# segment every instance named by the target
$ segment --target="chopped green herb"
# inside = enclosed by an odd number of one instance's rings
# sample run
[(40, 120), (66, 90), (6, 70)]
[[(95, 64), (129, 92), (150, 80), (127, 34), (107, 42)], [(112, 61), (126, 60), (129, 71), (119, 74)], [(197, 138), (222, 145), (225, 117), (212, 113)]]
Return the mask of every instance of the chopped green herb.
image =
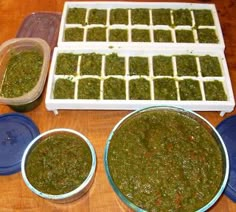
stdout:
[(80, 24), (85, 25), (85, 23), (86, 9), (84, 8), (69, 8), (66, 20), (67, 25), (68, 24)]
[(128, 40), (128, 31), (124, 29), (112, 29), (110, 30), (109, 41), (116, 42), (127, 42)]
[(219, 41), (217, 37), (216, 33), (214, 29), (210, 29), (207, 28), (203, 29), (199, 29), (197, 30), (198, 38), (199, 42), (202, 43), (218, 43)]
[(132, 76), (133, 75), (149, 75), (149, 73), (148, 58), (146, 57), (130, 57), (129, 60), (129, 69), (130, 73), (128, 73)]
[(77, 28), (66, 28), (65, 31), (65, 41), (83, 41), (83, 39), (84, 29), (76, 27)]
[(120, 57), (116, 54), (111, 54), (107, 56), (106, 55), (105, 70), (105, 75), (125, 75), (125, 59), (124, 57)]
[(133, 25), (136, 24), (141, 24), (148, 25), (150, 24), (149, 11), (148, 9), (136, 8), (138, 9), (131, 9), (131, 22)]
[(78, 57), (78, 55), (69, 53), (60, 53), (62, 54), (58, 54), (57, 59), (56, 65), (56, 69), (55, 73), (59, 75), (75, 75), (77, 71)]
[(153, 9), (152, 12), (153, 25), (171, 25), (171, 18), (170, 9)]
[(173, 11), (174, 21), (174, 25), (188, 25), (192, 26), (192, 19), (191, 14), (189, 9), (177, 9), (179, 10), (175, 10)]
[(159, 55), (161, 56), (154, 56), (153, 59), (153, 72), (154, 76), (173, 76), (173, 69), (172, 62), (172, 58), (168, 56), (163, 56)]
[(88, 23), (91, 24), (101, 24), (106, 25), (107, 14), (107, 10), (95, 9), (91, 9), (89, 12)]
[(87, 32), (87, 41), (106, 41), (106, 28), (102, 27), (95, 27), (93, 28), (89, 28)]
[(200, 88), (199, 81), (190, 79), (186, 79), (179, 82), (180, 98), (182, 100), (202, 100), (202, 97)]
[(195, 42), (194, 39), (192, 30), (178, 30), (174, 31), (176, 32), (176, 39), (177, 43), (193, 43)]
[(110, 23), (111, 25), (116, 24), (123, 24), (128, 25), (128, 9), (111, 9), (110, 14)]
[(222, 73), (219, 61), (217, 57), (213, 57), (208, 55), (204, 56), (201, 56), (199, 57), (201, 70), (202, 76), (222, 76)]
[(196, 26), (214, 26), (214, 22), (212, 14), (210, 10), (193, 10), (195, 19), (195, 22)]
[(141, 29), (132, 29), (132, 41), (135, 42), (150, 42), (150, 35), (149, 30)]
[(125, 85), (125, 81), (122, 79), (114, 78), (112, 77), (105, 80), (104, 81), (104, 99), (124, 99), (126, 98)]
[(176, 88), (175, 81), (174, 79), (165, 78), (161, 78), (159, 79), (155, 79), (154, 82), (154, 91), (155, 99), (160, 100), (177, 100), (177, 92)]
[(217, 101), (226, 101), (227, 99), (227, 98), (222, 82), (216, 80), (214, 81), (208, 81), (204, 82), (204, 88), (205, 92), (206, 100)]
[(195, 56), (189, 55), (179, 55), (175, 57), (177, 58), (176, 59), (177, 67), (178, 76), (198, 76), (198, 72), (197, 67), (196, 60)]
[(154, 30), (154, 41), (157, 42), (173, 42), (172, 40), (171, 31), (169, 30)]
[(81, 58), (80, 73), (82, 75), (101, 75), (102, 56), (102, 55), (94, 53), (89, 53), (91, 54), (83, 54)]

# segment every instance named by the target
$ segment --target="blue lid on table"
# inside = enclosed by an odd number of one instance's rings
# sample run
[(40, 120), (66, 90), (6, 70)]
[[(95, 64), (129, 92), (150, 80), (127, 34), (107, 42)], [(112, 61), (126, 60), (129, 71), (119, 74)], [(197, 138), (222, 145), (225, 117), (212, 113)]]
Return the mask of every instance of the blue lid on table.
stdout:
[(230, 169), (229, 174), (229, 178), (227, 186), (224, 193), (232, 200), (235, 202), (236, 202), (236, 115), (233, 115), (223, 120), (216, 128), (219, 133), (221, 136), (226, 146), (228, 153), (229, 157)]
[(15, 173), (21, 170), (21, 161), (24, 151), (29, 143), (40, 133), (38, 128), (31, 119), (26, 116), (22, 114), (16, 113), (8, 113), (6, 114), (0, 115), (0, 175), (7, 175)]

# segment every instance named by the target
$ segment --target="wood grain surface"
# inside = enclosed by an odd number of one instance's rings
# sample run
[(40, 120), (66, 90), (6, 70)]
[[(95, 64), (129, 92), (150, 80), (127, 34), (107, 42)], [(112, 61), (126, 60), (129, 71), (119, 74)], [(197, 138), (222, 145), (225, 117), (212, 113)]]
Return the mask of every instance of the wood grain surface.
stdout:
[[(30, 112), (24, 113), (29, 117), (37, 124), (41, 132), (54, 128), (71, 128), (79, 131), (89, 138), (93, 144), (96, 150), (98, 164), (96, 174), (95, 181), (90, 191), (81, 199), (69, 204), (56, 204), (40, 198), (31, 192), (24, 183), (20, 173), (15, 174), (8, 176), (0, 176), (0, 212), (5, 211), (80, 211), (112, 212), (127, 211), (127, 209), (122, 209), (119, 202), (114, 193), (106, 177), (103, 163), (104, 149), (107, 137), (114, 126), (120, 119), (131, 111), (99, 111), (77, 110), (70, 110), (66, 111), (60, 110), (56, 117), (52, 112), (48, 112), (45, 107), (45, 90), (44, 88), (43, 100), (39, 107)], [(55, 12), (62, 12), (64, 3), (62, 0), (0, 0), (0, 43), (15, 37), (18, 30), (22, 22), (26, 16), (34, 12), (44, 11)], [(234, 91), (236, 94), (236, 0), (204, 0), (186, 1), (182, 0), (181, 2), (206, 3), (215, 3), (218, 13), (225, 40), (226, 48), (225, 53), (232, 82)], [(223, 194), (218, 202), (212, 207), (210, 211), (219, 212), (231, 212), (236, 211), (236, 204)], [(211, 122), (215, 126), (226, 117), (235, 114), (235, 110), (221, 118), (218, 112), (198, 112)], [(0, 114), (8, 113), (13, 111), (8, 106), (0, 105)], [(178, 2), (177, 0), (167, 2)]]

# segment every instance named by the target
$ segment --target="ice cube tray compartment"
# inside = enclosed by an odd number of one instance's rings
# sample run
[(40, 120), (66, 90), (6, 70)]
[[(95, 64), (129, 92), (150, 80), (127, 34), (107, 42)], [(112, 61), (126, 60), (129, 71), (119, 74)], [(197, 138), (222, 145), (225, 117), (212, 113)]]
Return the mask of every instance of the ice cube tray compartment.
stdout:
[[(55, 48), (50, 70), (46, 98), (46, 105), (47, 109), (55, 112), (59, 109), (93, 109), (124, 110), (131, 110), (140, 108), (146, 106), (150, 106), (160, 104), (181, 106), (190, 109), (198, 111), (221, 111), (223, 113), (232, 111), (234, 107), (234, 99), (227, 66), (224, 54), (220, 51), (214, 52), (191, 50), (178, 50), (158, 49), (154, 50), (114, 49), (102, 49), (98, 50), (86, 48), (74, 49), (67, 47)], [(54, 94), (55, 85), (58, 79), (69, 79), (74, 83), (72, 99), (61, 98), (63, 99), (55, 99)], [(78, 55), (72, 72), (57, 74), (57, 57), (62, 54), (73, 54)], [(156, 56), (165, 56), (171, 59), (171, 64), (173, 68), (173, 73), (155, 74), (153, 59)], [(209, 100), (207, 94), (206, 82), (219, 81), (226, 95), (226, 99), (219, 99), (215, 101)], [(79, 95), (80, 84), (84, 79), (95, 79), (91, 81), (97, 83), (97, 96), (92, 99), (87, 99), (86, 95), (82, 99)], [(116, 55), (120, 58), (124, 58), (124, 71), (116, 73), (106, 73), (107, 58), (112, 55)], [(160, 83), (162, 87), (155, 86), (156, 81), (161, 81), (166, 79), (171, 79), (174, 84), (172, 88), (176, 94), (176, 99), (159, 97), (156, 93), (160, 89), (168, 89), (164, 87), (166, 82)], [(186, 74), (177, 62), (177, 58), (181, 58), (187, 55), (194, 59), (196, 66), (196, 73)], [(219, 61), (220, 73), (204, 73), (203, 62), (199, 61), (204, 57), (215, 58)], [(110, 86), (115, 83), (118, 87), (118, 84), (122, 84), (120, 90), (125, 90), (121, 97), (110, 99), (105, 99), (106, 92), (106, 83)], [(84, 69), (82, 59), (91, 55), (100, 57), (99, 67), (97, 72), (86, 73), (93, 65), (88, 62), (88, 66)], [(188, 94), (189, 87), (188, 82), (194, 79), (198, 88), (193, 88), (193, 92), (200, 92), (201, 99), (191, 99), (191, 93)], [(144, 68), (138, 70), (134, 62), (134, 68), (132, 67), (131, 58), (141, 58), (146, 59), (146, 62), (141, 62)], [(89, 87), (86, 83), (81, 89), (88, 88), (84, 91), (90, 94), (90, 89), (94, 84), (90, 82)], [(141, 93), (139, 94), (140, 88), (146, 90), (147, 97)], [(117, 80), (108, 82), (111, 77)], [(142, 73), (146, 67), (147, 71)], [(138, 85), (138, 89), (134, 88)], [(187, 90), (183, 89), (187, 86)], [(83, 69), (86, 72), (82, 73)], [(121, 67), (116, 65), (115, 67)]]
[[(144, 47), (148, 48), (165, 47), (188, 47), (197, 48), (201, 47), (208, 48), (217, 48), (224, 49), (225, 46), (219, 20), (216, 9), (214, 4), (180, 3), (155, 3), (147, 2), (143, 3), (137, 2), (109, 2), (109, 5), (105, 2), (66, 2), (64, 6), (58, 41), (58, 46), (71, 46), (78, 45), (86, 47), (111, 47), (109, 46), (118, 47)], [(84, 10), (84, 14), (81, 23), (70, 23), (67, 18), (70, 10), (75, 8)], [(170, 14), (170, 22), (160, 18), (156, 12), (157, 9), (161, 9), (161, 11), (168, 9)], [(121, 17), (113, 13), (118, 9), (122, 9), (127, 12), (127, 22), (120, 20), (115, 21)], [(186, 19), (177, 19), (182, 15), (186, 17), (185, 11), (188, 13), (190, 20)], [(195, 10), (207, 13), (199, 16), (195, 14)], [(73, 37), (76, 33), (78, 41), (70, 37), (71, 33)], [(209, 22), (205, 22), (208, 18), (202, 19), (210, 14)], [(64, 40), (66, 32), (69, 40), (69, 41)], [(96, 17), (91, 21), (92, 16)], [(145, 18), (148, 13), (148, 19)], [(101, 21), (97, 21), (100, 17)]]

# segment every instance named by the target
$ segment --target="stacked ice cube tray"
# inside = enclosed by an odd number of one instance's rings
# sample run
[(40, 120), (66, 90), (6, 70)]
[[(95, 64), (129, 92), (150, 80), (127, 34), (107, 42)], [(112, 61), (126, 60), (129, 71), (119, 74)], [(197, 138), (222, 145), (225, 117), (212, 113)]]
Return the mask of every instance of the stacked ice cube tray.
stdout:
[(46, 108), (55, 112), (59, 109), (84, 109), (131, 110), (154, 105), (176, 105), (194, 110), (209, 111), (220, 111), (224, 114), (233, 110), (235, 104), (228, 70), (224, 53), (224, 42), (215, 6), (210, 4), (160, 3), (149, 3), (107, 2), (65, 2), (58, 41), (58, 47), (54, 51), (49, 77), (46, 98)]

